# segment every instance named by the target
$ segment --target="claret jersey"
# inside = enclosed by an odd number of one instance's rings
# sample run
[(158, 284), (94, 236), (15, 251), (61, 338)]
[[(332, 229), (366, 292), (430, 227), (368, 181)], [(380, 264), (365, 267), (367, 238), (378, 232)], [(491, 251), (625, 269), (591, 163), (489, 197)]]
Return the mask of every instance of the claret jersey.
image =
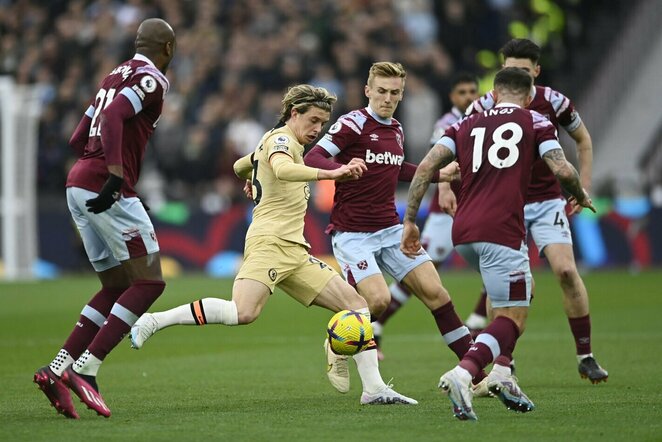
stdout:
[[(569, 133), (577, 129), (581, 123), (581, 119), (571, 100), (559, 92), (549, 87), (539, 86), (533, 86), (533, 99), (528, 108), (537, 112), (545, 117), (553, 124), (556, 129), (561, 126)], [(531, 183), (528, 192), (526, 202), (531, 203), (560, 198), (562, 194), (560, 184), (549, 168), (542, 159), (537, 159), (534, 164)], [(466, 111), (467, 115), (481, 112), (494, 107), (495, 101), (491, 91), (472, 103)]]
[(328, 133), (317, 143), (341, 163), (346, 165), (353, 158), (363, 158), (367, 166), (367, 170), (358, 181), (335, 182), (334, 202), (327, 233), (335, 230), (347, 232), (373, 232), (399, 224), (400, 220), (395, 207), (395, 193), (401, 168), (404, 161), (404, 134), (400, 123), (394, 118), (384, 119), (375, 114), (370, 108), (366, 107), (341, 116), (330, 128)]
[(525, 237), (523, 208), (530, 182), (533, 163), (548, 151), (561, 148), (556, 135), (556, 129), (550, 121), (535, 111), (523, 109), (513, 104), (500, 104), (493, 108), (471, 116), (452, 125), (438, 142), (454, 152), (462, 170), (462, 177), (457, 210), (453, 224), (452, 237), (454, 245), (476, 242), (487, 242), (499, 244), (518, 250)]
[(88, 141), (82, 157), (78, 159), (69, 173), (66, 183), (67, 187), (78, 187), (93, 191), (98, 193), (109, 176), (106, 155), (102, 146), (101, 112), (108, 106), (115, 97), (122, 95), (128, 99), (136, 115), (124, 122), (121, 143), (121, 153), (124, 181), (122, 192), (124, 196), (136, 196), (135, 185), (138, 180), (147, 142), (154, 130), (160, 117), (164, 98), (169, 88), (169, 82), (147, 57), (137, 53), (133, 59), (124, 62), (111, 71), (103, 80), (93, 102), (86, 111), (86, 115), (91, 118)]

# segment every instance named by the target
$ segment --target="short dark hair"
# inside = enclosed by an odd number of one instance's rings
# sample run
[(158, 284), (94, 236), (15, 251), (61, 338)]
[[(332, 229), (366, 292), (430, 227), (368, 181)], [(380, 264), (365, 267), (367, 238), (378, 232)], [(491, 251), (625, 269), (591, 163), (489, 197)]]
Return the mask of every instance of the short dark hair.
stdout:
[(524, 70), (514, 67), (507, 67), (500, 70), (496, 75), (494, 81), (494, 88), (499, 91), (506, 91), (517, 96), (527, 96), (530, 94), (533, 83), (532, 77)]
[(464, 83), (473, 83), (477, 85), (479, 84), (477, 76), (468, 72), (459, 72), (451, 77), (450, 84), (450, 89), (452, 90), (458, 85)]
[(504, 59), (509, 58), (527, 59), (531, 60), (534, 64), (538, 64), (539, 58), (540, 60), (541, 51), (540, 47), (532, 41), (527, 39), (512, 39), (503, 46), (499, 51), (502, 55)]

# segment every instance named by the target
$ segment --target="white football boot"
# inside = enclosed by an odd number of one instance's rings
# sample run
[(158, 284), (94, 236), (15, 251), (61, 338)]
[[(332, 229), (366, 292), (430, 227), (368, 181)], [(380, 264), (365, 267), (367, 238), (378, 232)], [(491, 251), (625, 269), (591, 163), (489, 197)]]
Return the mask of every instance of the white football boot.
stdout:
[(384, 389), (376, 393), (371, 394), (366, 392), (361, 393), (360, 405), (390, 405), (394, 404), (413, 405), (419, 404), (416, 400), (405, 396), (393, 390), (391, 384), (386, 384)]
[(472, 408), (472, 402), (473, 394), (470, 388), (471, 380), (471, 375), (465, 370), (458, 366), (441, 376), (438, 386), (441, 390), (447, 394), (452, 404), (454, 416), (461, 420), (478, 420), (477, 416)]
[(347, 393), (350, 389), (350, 377), (348, 365), (348, 356), (338, 355), (331, 350), (328, 338), (324, 340), (323, 347), (326, 355), (327, 363), (327, 377), (334, 388), (341, 393)]
[(535, 409), (535, 405), (520, 388), (517, 382), (517, 378), (511, 374), (509, 368), (495, 365), (487, 377), (487, 386), (490, 392), (495, 396), (510, 410), (523, 413), (531, 411)]
[(137, 320), (131, 328), (130, 334), (131, 348), (138, 350), (141, 349), (145, 342), (155, 333), (159, 330), (158, 324), (153, 315), (149, 313), (145, 313)]

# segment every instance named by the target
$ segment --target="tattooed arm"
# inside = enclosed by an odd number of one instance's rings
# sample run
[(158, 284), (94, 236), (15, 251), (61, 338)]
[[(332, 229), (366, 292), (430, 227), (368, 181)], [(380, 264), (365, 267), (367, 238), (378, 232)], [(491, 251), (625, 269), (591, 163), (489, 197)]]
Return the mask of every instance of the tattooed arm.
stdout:
[[(404, 227), (400, 248), (406, 256), (412, 258), (420, 254), (422, 250), (419, 231), (415, 223), (416, 216), (420, 206), (421, 201), (436, 171), (440, 171), (440, 181), (450, 181), (459, 177), (459, 165), (455, 162), (451, 162), (455, 156), (453, 152), (443, 145), (437, 143), (428, 153), (419, 165), (411, 183), (408, 194), (408, 203), (403, 223)], [(438, 170), (443, 166), (445, 166), (442, 170)]]
[(591, 199), (582, 187), (579, 175), (576, 170), (566, 159), (562, 149), (554, 149), (547, 152), (542, 156), (544, 160), (559, 181), (563, 188), (570, 193), (578, 205), (588, 208), (595, 212)]

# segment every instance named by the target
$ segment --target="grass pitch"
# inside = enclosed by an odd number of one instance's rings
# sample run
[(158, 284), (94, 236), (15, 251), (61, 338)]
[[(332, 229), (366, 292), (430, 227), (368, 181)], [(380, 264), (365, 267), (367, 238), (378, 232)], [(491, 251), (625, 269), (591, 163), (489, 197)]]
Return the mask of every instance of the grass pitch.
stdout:
[[(662, 357), (660, 320), (662, 272), (654, 271), (633, 275), (618, 270), (584, 275), (591, 298), (594, 354), (610, 374), (608, 384), (592, 385), (577, 374), (573, 341), (561, 305), (561, 294), (551, 274), (536, 272), (537, 289), (526, 332), (519, 342), (515, 355), (520, 383), (538, 409), (525, 415), (509, 412), (496, 399), (474, 399), (479, 422), (461, 422), (452, 417), (449, 401), (435, 388), (440, 375), (457, 363), (452, 353), (443, 344), (430, 314), (416, 299), (409, 302), (386, 326), (383, 346), (386, 358), (380, 365), (385, 382), (392, 378), (397, 390), (420, 401), (418, 406), (359, 406), (361, 387), (353, 362), (351, 391), (345, 396), (335, 392), (326, 379), (322, 344), (325, 325), (332, 313), (314, 307), (307, 310), (280, 292), (275, 293), (257, 322), (245, 327), (175, 327), (158, 332), (140, 351), (130, 350), (127, 339), (107, 358), (99, 374), (100, 388), (114, 416), (104, 420), (75, 400), (81, 419), (75, 422), (57, 414), (31, 380), (35, 369), (51, 361), (76, 321), (81, 308), (99, 285), (93, 277), (20, 284), (0, 283), (0, 441), (117, 440), (128, 441), (195, 440), (334, 440), (383, 440), (394, 441), (451, 440), (525, 440), (548, 441), (662, 440), (662, 392), (659, 385)], [(151, 309), (165, 309), (206, 296), (230, 297), (231, 281), (196, 277), (184, 277), (168, 281), (167, 290)], [(443, 273), (443, 279), (462, 318), (473, 308), (481, 284), (476, 273)]]

